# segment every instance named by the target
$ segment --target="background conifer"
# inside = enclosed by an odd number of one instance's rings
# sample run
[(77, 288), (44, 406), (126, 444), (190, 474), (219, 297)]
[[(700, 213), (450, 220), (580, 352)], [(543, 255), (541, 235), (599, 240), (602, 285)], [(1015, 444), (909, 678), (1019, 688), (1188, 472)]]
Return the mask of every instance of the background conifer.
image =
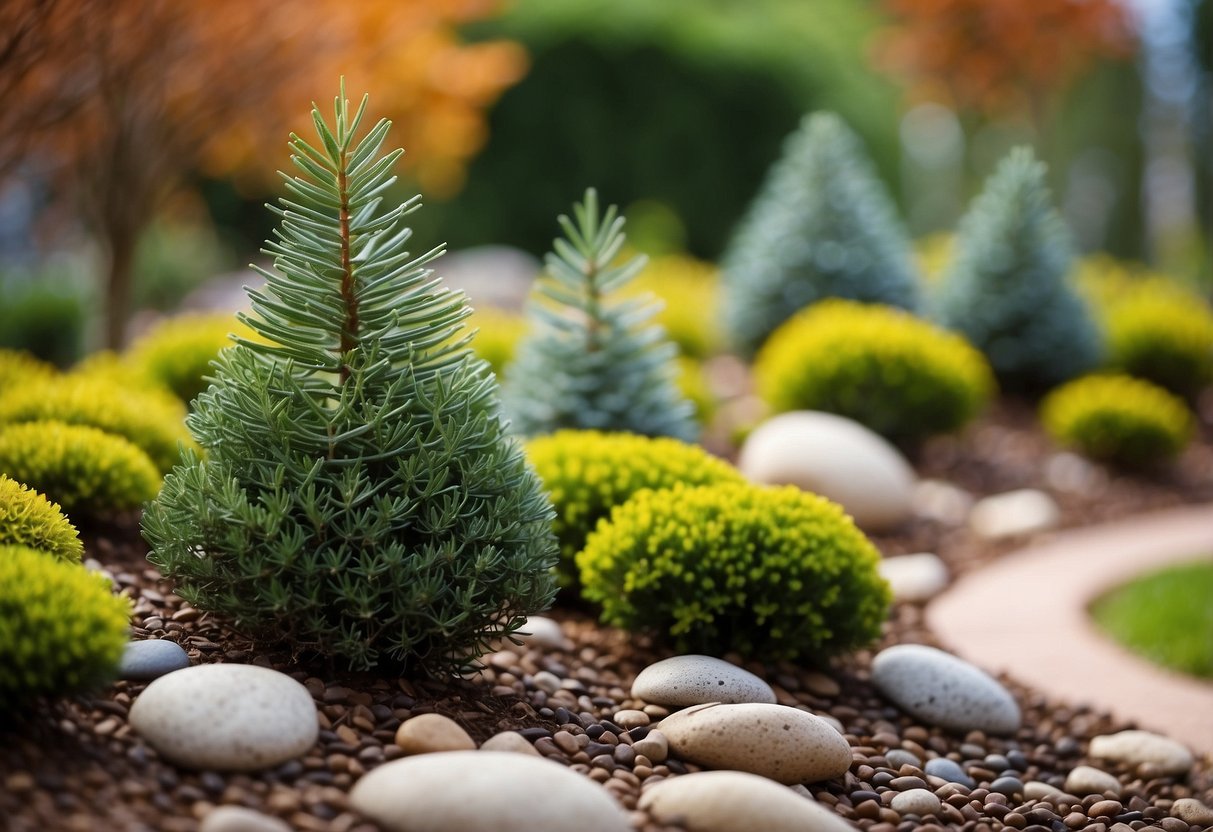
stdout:
[(839, 117), (829, 112), (808, 115), (785, 143), (782, 157), (774, 164), (722, 257), (723, 323), (736, 349), (751, 356), (775, 328), (802, 308), (829, 296), (912, 309), (918, 304), (917, 279), (908, 242), (891, 201), (856, 136)]
[(299, 651), (319, 651), (361, 669), (386, 661), (439, 668), (458, 664), (550, 602), (554, 594), (552, 508), (500, 418), (496, 385), (484, 362), (471, 356), (458, 332), (469, 311), (462, 295), (443, 288), (428, 266), (441, 248), (415, 258), (405, 250), (411, 232), (400, 221), (417, 199), (384, 211), (381, 196), (396, 181), (391, 169), (403, 152), (378, 153), (390, 126), (384, 119), (354, 143), (367, 101), (351, 114), (342, 92), (332, 130), (313, 107), (319, 146), (291, 136), (295, 177), (284, 175), (289, 194), (274, 211), (282, 219), (265, 251), (275, 258), (263, 290), (249, 291), (254, 314), (243, 319), (261, 338), (241, 339), (218, 358), (213, 385), (199, 396), (187, 424), (206, 453), (205, 459), (187, 452), (143, 517), (152, 562), (177, 581), (178, 592), (196, 606), (223, 614), (266, 640), (286, 642)]
[(562, 215), (558, 220), (566, 238), (554, 240), (554, 251), (545, 258), (546, 272), (537, 282), (528, 313), (530, 327), (505, 373), (503, 401), (514, 430), (526, 437), (571, 428), (629, 432), (649, 436), (669, 436), (692, 442), (699, 436), (693, 406), (678, 387), (677, 349), (659, 325), (651, 322), (660, 307), (651, 295), (622, 298), (619, 290), (631, 282), (646, 264), (642, 255), (617, 263), (625, 238), (622, 229), (624, 222), (612, 205), (600, 216), (596, 192), (588, 189), (583, 203), (574, 206), (575, 223)]
[(960, 332), (986, 355), (1001, 384), (1006, 388), (1037, 389), (1056, 385), (1095, 367), (1100, 358), (1102, 339), (1086, 307), (1067, 281), (1073, 257), (1066, 229), (1051, 202), (1045, 179), (1045, 166), (1036, 160), (1031, 148), (1017, 148), (1001, 161), (959, 224), (956, 253), (935, 295), (936, 316), (945, 326)]

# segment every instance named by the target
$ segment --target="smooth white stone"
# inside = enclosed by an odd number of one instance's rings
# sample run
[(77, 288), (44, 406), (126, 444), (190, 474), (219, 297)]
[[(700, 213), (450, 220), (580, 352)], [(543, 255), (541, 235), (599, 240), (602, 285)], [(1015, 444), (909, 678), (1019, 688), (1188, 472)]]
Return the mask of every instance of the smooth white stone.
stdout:
[(1126, 730), (1114, 734), (1097, 736), (1091, 740), (1088, 751), (1090, 756), (1139, 765), (1143, 763), (1155, 764), (1163, 774), (1177, 775), (1187, 773), (1195, 763), (1192, 753), (1180, 743), (1165, 736), (1141, 730)]
[(560, 764), (545, 759), (498, 751), (451, 751), (406, 758), (383, 764), (360, 779), (350, 793), (350, 806), (393, 832), (564, 832), (575, 829), (581, 832), (629, 832), (631, 827), (626, 813), (601, 786)]
[(892, 589), (895, 600), (917, 603), (924, 602), (934, 597), (947, 586), (949, 579), (949, 572), (945, 563), (934, 553), (917, 553), (913, 554), (883, 558), (879, 565), (879, 570)]
[(291, 827), (281, 820), (247, 808), (225, 805), (216, 808), (209, 812), (199, 826), (199, 832), (292, 832)]
[(872, 663), (872, 681), (886, 696), (905, 711), (932, 724), (958, 731), (980, 730), (995, 734), (1009, 734), (1018, 730), (1021, 720), (1020, 709), (1011, 694), (996, 680), (977, 667), (947, 652), (923, 645), (907, 644), (887, 648), (876, 656)]
[(569, 645), (569, 641), (564, 635), (559, 623), (550, 618), (536, 615), (528, 617), (522, 627), (512, 635), (527, 644), (554, 649), (566, 649)]
[(902, 814), (915, 814), (921, 816), (936, 814), (941, 810), (941, 801), (932, 791), (922, 788), (916, 788), (897, 793), (891, 800), (890, 807), (895, 811)]
[(952, 526), (962, 525), (966, 521), (975, 499), (968, 491), (946, 481), (934, 479), (923, 479), (915, 484), (911, 498), (914, 513), (919, 516)]
[(129, 712), (130, 726), (167, 760), (188, 768), (234, 771), (250, 771), (273, 767), (303, 754), (315, 744), (319, 729), (315, 703), (306, 688), (286, 674), (259, 666), (230, 664), (208, 664), (179, 670), (154, 680), (135, 701)]
[(643, 791), (638, 807), (648, 812), (660, 823), (679, 823), (692, 832), (736, 832), (740, 830), (761, 830), (765, 832), (853, 832), (852, 827), (833, 811), (803, 796), (758, 775), (735, 771), (713, 771), (693, 773), (665, 780)]
[(631, 688), (632, 696), (647, 703), (676, 707), (682, 707), (712, 702), (727, 703), (757, 702), (775, 704), (776, 696), (770, 685), (754, 674), (721, 659), (709, 656), (692, 654), (672, 657), (650, 665), (638, 674)]
[(779, 415), (763, 423), (748, 436), (740, 452), (738, 468), (752, 481), (764, 484), (790, 484), (821, 495), (840, 504), (862, 528), (874, 531), (890, 529), (908, 518), (912, 511), (911, 497), (915, 478), (913, 470), (897, 450), (880, 436), (857, 422), (832, 414), (809, 411), (796, 411)]
[(1112, 792), (1119, 795), (1121, 790), (1120, 783), (1115, 776), (1094, 767), (1082, 765), (1073, 769), (1066, 778), (1064, 786), (1065, 791), (1080, 797), (1108, 792)]
[(658, 725), (675, 757), (710, 768), (745, 771), (787, 784), (814, 782), (840, 776), (850, 768), (852, 755), (849, 744), (832, 726), (815, 716), (799, 709), (776, 704), (701, 704), (673, 714)]
[(1039, 532), (1055, 527), (1060, 520), (1060, 510), (1053, 498), (1046, 493), (1035, 489), (1021, 489), (983, 498), (973, 508), (969, 516), (970, 527), (978, 535), (987, 539), (996, 539)]

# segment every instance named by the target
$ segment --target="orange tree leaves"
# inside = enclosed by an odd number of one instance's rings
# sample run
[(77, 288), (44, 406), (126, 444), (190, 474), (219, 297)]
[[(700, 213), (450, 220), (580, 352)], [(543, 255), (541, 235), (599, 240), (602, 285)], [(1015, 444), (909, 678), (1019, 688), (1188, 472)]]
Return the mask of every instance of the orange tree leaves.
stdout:
[(1021, 112), (1039, 114), (1046, 98), (1054, 91), (1062, 90), (1097, 58), (1120, 58), (1131, 53), (1133, 41), (1128, 13), (1117, 0), (883, 0), (884, 7), (897, 23), (876, 42), (876, 62), (887, 70), (910, 78), (915, 93), (991, 116)]
[(21, 166), (55, 185), (67, 202), (78, 206), (109, 257), (106, 281), (108, 345), (120, 345), (129, 300), (131, 259), (137, 238), (168, 194), (195, 173), (234, 178), (254, 193), (275, 187), (269, 174), (281, 166), (288, 131), (300, 128), (301, 101), (330, 101), (342, 74), (350, 90), (373, 92), (376, 113), (395, 120), (394, 140), (409, 148), (405, 166), (428, 193), (449, 193), (460, 186), (465, 165), (487, 138), (483, 109), (526, 71), (526, 57), (518, 46), (509, 42), (463, 43), (456, 27), (496, 12), (497, 0), (206, 0), (6, 0), (0, 12), (0, 94), (0, 173)]

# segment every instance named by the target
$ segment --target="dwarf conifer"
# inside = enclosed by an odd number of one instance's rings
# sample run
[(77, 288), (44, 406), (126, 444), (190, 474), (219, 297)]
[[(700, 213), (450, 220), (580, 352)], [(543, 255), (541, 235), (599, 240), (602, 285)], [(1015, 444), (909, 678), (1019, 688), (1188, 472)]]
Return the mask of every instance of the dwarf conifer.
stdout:
[(1097, 365), (1101, 351), (1100, 335), (1084, 303), (1067, 282), (1073, 256), (1065, 226), (1052, 204), (1045, 180), (1045, 167), (1027, 147), (1015, 149), (1001, 162), (959, 224), (956, 254), (936, 293), (936, 315), (942, 324), (959, 332), (985, 354), (1001, 383), (1008, 388), (1046, 388), (1074, 377)]
[(503, 403), (517, 433), (529, 436), (565, 429), (616, 431), (694, 441), (698, 434), (693, 404), (682, 394), (678, 385), (677, 349), (660, 325), (652, 322), (660, 306), (651, 295), (622, 297), (619, 290), (633, 280), (646, 263), (642, 255), (617, 263), (624, 241), (623, 220), (612, 205), (600, 216), (596, 192), (588, 189), (583, 203), (574, 206), (575, 223), (562, 214), (558, 220), (566, 238), (556, 240), (545, 261), (546, 273), (538, 281), (528, 312), (529, 328), (505, 374)]
[(918, 286), (909, 243), (888, 195), (865, 154), (860, 140), (837, 115), (819, 112), (805, 117), (798, 129), (785, 141), (783, 156), (773, 165), (722, 259), (723, 323), (736, 349), (751, 356), (780, 324), (804, 307), (829, 296), (912, 309), (918, 304)]
[(144, 533), (153, 548), (148, 558), (176, 581), (179, 594), (200, 608), (221, 613), (256, 635), (364, 668), (385, 662), (440, 668), (456, 665), (522, 624), (524, 616), (545, 607), (554, 596), (552, 508), (500, 417), (496, 384), (485, 363), (472, 356), (459, 332), (469, 311), (462, 294), (445, 289), (428, 266), (442, 248), (416, 257), (405, 250), (412, 232), (401, 223), (417, 198), (390, 209), (381, 206), (402, 150), (380, 154), (390, 123), (382, 120), (355, 142), (368, 100), (352, 113), (341, 91), (331, 129), (314, 106), (317, 146), (291, 135), (295, 176), (283, 174), (289, 194), (274, 211), (281, 221), (265, 251), (275, 260), (262, 290), (249, 290), (253, 314), (242, 318), (260, 337), (240, 339), (218, 357), (212, 386), (199, 396), (187, 423), (206, 456), (187, 452), (144, 515)]

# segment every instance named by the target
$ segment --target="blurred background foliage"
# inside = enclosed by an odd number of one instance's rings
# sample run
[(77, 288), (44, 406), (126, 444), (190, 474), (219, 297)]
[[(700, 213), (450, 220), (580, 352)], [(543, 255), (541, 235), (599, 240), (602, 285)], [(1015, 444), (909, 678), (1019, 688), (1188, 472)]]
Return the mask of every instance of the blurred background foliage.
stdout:
[(249, 262), (272, 225), (261, 203), (272, 197), (300, 100), (328, 101), (344, 73), (351, 93), (371, 92), (373, 110), (396, 121), (392, 139), (409, 150), (400, 195), (423, 191), (427, 207), (412, 217), (422, 246), (446, 240), (453, 249), (493, 243), (545, 252), (556, 232), (553, 217), (589, 184), (627, 211), (630, 238), (650, 254), (683, 253), (710, 261), (718, 256), (785, 139), (806, 111), (833, 110), (857, 131), (916, 238), (950, 230), (995, 162), (1014, 144), (1031, 143), (1049, 166), (1050, 184), (1080, 248), (1147, 262), (1210, 292), (1209, 239), (1213, 169), (1209, 129), (1211, 0), (662, 0), (370, 0), (366, 2), (237, 0), (185, 5), (171, 0), (8, 0), (0, 9), (0, 322), (0, 341), (37, 343), (44, 333), (73, 333), (35, 351), (64, 364), (87, 345), (123, 343), (129, 318), (140, 309), (172, 309), (214, 274)]

